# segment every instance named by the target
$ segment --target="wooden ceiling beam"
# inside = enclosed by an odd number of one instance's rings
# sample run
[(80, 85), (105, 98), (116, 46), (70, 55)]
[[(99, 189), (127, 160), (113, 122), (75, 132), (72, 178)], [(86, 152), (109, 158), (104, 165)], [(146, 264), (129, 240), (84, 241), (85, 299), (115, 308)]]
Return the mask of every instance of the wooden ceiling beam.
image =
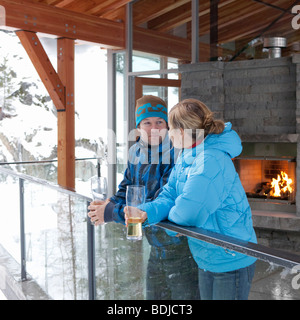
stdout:
[[(117, 49), (125, 49), (125, 30), (124, 23), (118, 22), (70, 11), (62, 8), (58, 8), (29, 0), (0, 0), (0, 6), (4, 6), (6, 13), (6, 26), (19, 30), (23, 30), (53, 35), (60, 37), (97, 43), (105, 47)], [(164, 55), (185, 60), (189, 60), (190, 54), (190, 41), (179, 37), (172, 36), (154, 31), (136, 27), (133, 27), (133, 49), (145, 52), (154, 53), (158, 55)]]
[(71, 39), (78, 39), (86, 41), (98, 43), (108, 47), (117, 48), (124, 48), (125, 44), (124, 37), (124, 24), (74, 12), (44, 4), (28, 0), (19, 1), (21, 0), (0, 0), (0, 4), (5, 8), (6, 14), (6, 26), (18, 29), (55, 35), (59, 37), (63, 37)]
[(187, 61), (191, 61), (191, 41), (187, 39), (182, 38), (170, 35), (166, 35), (155, 31), (149, 30), (139, 27), (133, 27), (133, 49), (139, 51), (151, 53), (163, 56), (172, 57), (183, 60)]

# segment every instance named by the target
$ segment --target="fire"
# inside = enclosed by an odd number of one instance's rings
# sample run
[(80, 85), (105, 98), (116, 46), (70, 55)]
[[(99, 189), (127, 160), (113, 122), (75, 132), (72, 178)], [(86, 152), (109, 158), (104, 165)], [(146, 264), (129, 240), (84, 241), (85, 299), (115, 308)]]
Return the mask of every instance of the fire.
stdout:
[(293, 189), (291, 185), (293, 184), (293, 180), (288, 177), (287, 173), (286, 173), (282, 171), (281, 172), (280, 176), (278, 173), (277, 178), (278, 179), (273, 178), (271, 184), (272, 190), (271, 188), (270, 195), (276, 197), (281, 197), (281, 195), (287, 192), (292, 193), (293, 191)]

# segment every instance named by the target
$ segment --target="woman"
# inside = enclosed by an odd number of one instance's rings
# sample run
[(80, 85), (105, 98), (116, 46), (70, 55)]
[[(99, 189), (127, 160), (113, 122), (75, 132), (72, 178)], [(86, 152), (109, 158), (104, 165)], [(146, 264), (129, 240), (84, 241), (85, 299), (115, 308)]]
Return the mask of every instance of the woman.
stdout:
[[(140, 207), (147, 224), (151, 225), (167, 219), (179, 225), (200, 227), (218, 233), (231, 236), (245, 241), (256, 242), (256, 237), (252, 223), (251, 210), (245, 193), (231, 159), (239, 155), (242, 149), (241, 142), (235, 131), (231, 130), (231, 124), (214, 119), (213, 114), (204, 103), (194, 99), (186, 99), (173, 107), (169, 115), (170, 135), (176, 148), (182, 148), (182, 152), (163, 190), (155, 201), (147, 203)], [(235, 252), (198, 240), (189, 237), (188, 241), (193, 256), (199, 267), (199, 286), (201, 299), (229, 300), (234, 299), (247, 299), (250, 289), (255, 267), (255, 258)]]
[[(105, 202), (93, 202), (89, 207), (90, 212), (88, 214), (92, 222), (97, 225), (113, 221), (124, 224), (124, 209), (126, 205), (126, 185), (145, 185), (146, 193), (146, 201), (151, 201), (155, 199), (168, 179), (174, 165), (174, 149), (168, 135), (168, 115), (166, 103), (158, 97), (150, 95), (146, 95), (136, 101), (136, 127), (140, 136), (139, 140), (129, 149), (128, 165), (121, 183), (115, 195)], [(197, 266), (192, 256), (186, 239), (169, 236), (164, 230), (156, 226), (145, 229), (146, 238), (151, 246), (151, 250), (147, 268), (146, 295), (147, 300), (194, 300), (199, 298)]]

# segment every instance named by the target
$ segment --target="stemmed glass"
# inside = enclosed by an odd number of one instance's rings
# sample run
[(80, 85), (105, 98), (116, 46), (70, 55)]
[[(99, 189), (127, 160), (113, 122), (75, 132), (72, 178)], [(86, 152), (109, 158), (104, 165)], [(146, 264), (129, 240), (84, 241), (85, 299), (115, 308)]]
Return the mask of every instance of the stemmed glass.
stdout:
[[(93, 176), (91, 179), (91, 191), (94, 202), (96, 200), (105, 201), (107, 198), (107, 179), (104, 177)], [(91, 222), (91, 224), (94, 224), (96, 222)]]
[(91, 179), (91, 189), (92, 195), (94, 200), (99, 200), (103, 201), (106, 200), (107, 196), (107, 179), (104, 177), (93, 176)]

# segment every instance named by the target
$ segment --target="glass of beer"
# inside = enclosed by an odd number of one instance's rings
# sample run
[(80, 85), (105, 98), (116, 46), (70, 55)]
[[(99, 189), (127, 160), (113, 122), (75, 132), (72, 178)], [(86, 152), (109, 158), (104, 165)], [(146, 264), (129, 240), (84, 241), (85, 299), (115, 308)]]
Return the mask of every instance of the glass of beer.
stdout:
[(142, 218), (139, 212), (139, 210), (135, 208), (137, 207), (145, 202), (145, 186), (137, 185), (128, 185), (126, 192), (126, 205), (128, 208), (128, 222), (127, 235), (127, 239), (134, 240), (142, 240)]

